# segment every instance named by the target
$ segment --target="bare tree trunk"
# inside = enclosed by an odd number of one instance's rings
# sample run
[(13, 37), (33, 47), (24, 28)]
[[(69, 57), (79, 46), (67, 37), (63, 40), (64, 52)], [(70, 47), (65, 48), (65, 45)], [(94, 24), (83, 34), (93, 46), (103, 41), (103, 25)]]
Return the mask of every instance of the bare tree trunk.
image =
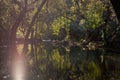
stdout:
[(11, 41), (14, 41), (16, 37), (17, 28), (18, 28), (23, 19), (25, 15), (25, 11), (22, 11), (16, 20), (16, 21), (12, 27), (10, 37), (11, 37)]
[(26, 10), (22, 11), (16, 20), (16, 21), (12, 27), (11, 32), (10, 30), (9, 41), (8, 45), (9, 47), (9, 52), (10, 54), (16, 52), (15, 50), (16, 46), (16, 36), (17, 30), (20, 25), (22, 21), (25, 16), (25, 11)]

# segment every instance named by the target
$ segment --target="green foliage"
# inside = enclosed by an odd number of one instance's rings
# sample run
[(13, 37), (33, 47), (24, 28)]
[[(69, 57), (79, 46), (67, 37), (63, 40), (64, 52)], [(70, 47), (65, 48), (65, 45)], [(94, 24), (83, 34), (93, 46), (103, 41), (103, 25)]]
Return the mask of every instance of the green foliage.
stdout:
[[(99, 0), (62, 0), (58, 1), (54, 0), (49, 0), (51, 1), (47, 1), (45, 5), (42, 8), (41, 12), (39, 12), (33, 24), (32, 29), (30, 32), (31, 36), (40, 39), (44, 39), (49, 36), (53, 36), (58, 37), (60, 32), (60, 29), (64, 27), (67, 32), (67, 39), (73, 39), (78, 41), (81, 39), (85, 38), (87, 34), (87, 30), (94, 30), (100, 26), (100, 25), (105, 23), (104, 17), (105, 18), (110, 17), (109, 25), (107, 25), (107, 27), (105, 31), (108, 36), (110, 34), (109, 30), (111, 30), (112, 31), (110, 27), (118, 26), (115, 20), (112, 19), (116, 19), (110, 16), (111, 15), (115, 17), (115, 14), (112, 12), (109, 14), (104, 13), (107, 11), (106, 6), (107, 4), (108, 6), (109, 1)], [(21, 23), (17, 26), (20, 28), (18, 28), (16, 33), (17, 37), (21, 38), (25, 38), (24, 37), (33, 18), (33, 17), (37, 11), (38, 7), (40, 6), (41, 2), (40, 0), (36, 1), (37, 0), (28, 1), (27, 0), (27, 4), (22, 0), (14, 1), (16, 0), (11, 1), (7, 0), (0, 0), (0, 30), (7, 30), (7, 32), (11, 32), (8, 30), (11, 30), (17, 19), (22, 11), (24, 10), (26, 4), (27, 8), (26, 6), (27, 12), (26, 10), (25, 15), (22, 21), (21, 21), (16, 24)], [(111, 6), (110, 8), (111, 12), (112, 10)], [(31, 2), (33, 1), (33, 3)], [(72, 38), (71, 36), (72, 34)], [(30, 35), (29, 37), (31, 37)], [(101, 30), (102, 32), (102, 29)]]
[(87, 8), (86, 13), (86, 17), (87, 15), (86, 20), (86, 27), (88, 27), (89, 29), (89, 27), (94, 29), (100, 25), (102, 22), (103, 24), (102, 16), (105, 9), (105, 8), (102, 2), (97, 0), (95, 1), (96, 0), (91, 0), (89, 4), (88, 2), (88, 5), (85, 7)]
[(58, 35), (60, 28), (65, 28), (68, 32), (69, 28), (68, 26), (70, 25), (66, 22), (69, 21), (65, 18), (60, 16), (61, 17), (59, 17), (53, 21), (52, 26), (53, 34), (54, 34)]

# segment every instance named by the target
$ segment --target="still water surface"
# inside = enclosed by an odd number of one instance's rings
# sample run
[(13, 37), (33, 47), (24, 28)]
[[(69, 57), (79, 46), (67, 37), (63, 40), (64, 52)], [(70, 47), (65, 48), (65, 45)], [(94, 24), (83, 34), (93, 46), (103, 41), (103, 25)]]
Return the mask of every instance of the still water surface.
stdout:
[(9, 54), (7, 48), (3, 47), (0, 48), (0, 80), (120, 80), (120, 53), (113, 52), (108, 50), (102, 49), (91, 50), (82, 48), (78, 46), (65, 46), (61, 45), (57, 46), (53, 46), (50, 44), (42, 44), (30, 45), (29, 44), (27, 53), (23, 54), (22, 51), (22, 49), (23, 45), (19, 44), (21, 45), (17, 45), (16, 51), (18, 52), (11, 54)]

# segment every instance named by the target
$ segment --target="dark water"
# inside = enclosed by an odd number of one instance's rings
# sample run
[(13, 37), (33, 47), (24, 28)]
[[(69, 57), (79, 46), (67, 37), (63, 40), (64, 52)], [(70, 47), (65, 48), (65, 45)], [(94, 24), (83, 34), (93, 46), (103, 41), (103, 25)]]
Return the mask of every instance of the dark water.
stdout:
[(0, 47), (0, 80), (120, 80), (120, 53), (118, 53), (110, 51), (104, 49), (100, 49), (92, 50), (82, 48), (78, 46), (61, 46), (63, 45), (57, 46), (53, 46), (50, 44), (45, 44), (39, 45), (41, 44), (37, 44), (35, 45), (29, 45), (28, 48), (28, 52), (23, 54), (22, 51), (22, 49), (23, 45), (17, 45), (17, 52), (12, 54), (9, 54), (7, 48), (5, 47)]

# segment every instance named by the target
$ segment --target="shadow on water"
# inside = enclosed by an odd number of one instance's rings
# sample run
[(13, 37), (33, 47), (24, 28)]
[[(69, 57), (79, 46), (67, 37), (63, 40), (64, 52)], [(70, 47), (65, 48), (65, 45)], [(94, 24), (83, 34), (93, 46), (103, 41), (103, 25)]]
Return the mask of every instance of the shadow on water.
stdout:
[(78, 46), (64, 46), (58, 45), (60, 46), (54, 46), (50, 44), (46, 43), (47, 44), (32, 44), (28, 46), (28, 50), (26, 54), (23, 54), (21, 50), (22, 50), (22, 45), (18, 45), (17, 47), (18, 47), (15, 54), (11, 54), (9, 55), (6, 48), (0, 49), (0, 80), (120, 80), (120, 54), (116, 54), (115, 52), (109, 52), (104, 49), (98, 49), (94, 50), (84, 49)]

